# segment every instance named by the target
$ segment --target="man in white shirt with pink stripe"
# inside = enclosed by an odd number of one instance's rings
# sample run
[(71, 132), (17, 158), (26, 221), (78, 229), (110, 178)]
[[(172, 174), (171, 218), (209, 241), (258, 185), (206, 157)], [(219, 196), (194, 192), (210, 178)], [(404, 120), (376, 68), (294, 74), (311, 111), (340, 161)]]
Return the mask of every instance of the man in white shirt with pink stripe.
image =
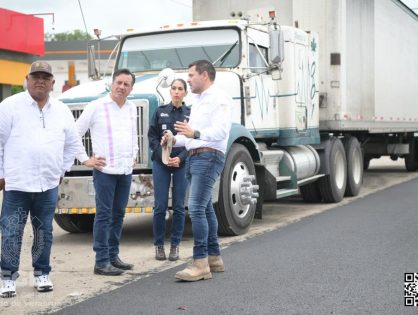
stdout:
[(132, 269), (134, 265), (123, 262), (119, 257), (119, 243), (121, 236), (122, 226), (131, 186), (133, 168), (138, 152), (137, 125), (137, 110), (135, 104), (126, 99), (131, 92), (136, 78), (128, 69), (120, 69), (114, 72), (110, 94), (88, 104), (76, 123), (79, 135), (83, 136), (89, 128), (92, 141), (93, 155), (90, 159), (84, 151), (76, 156), (85, 166), (93, 167), (93, 179), (95, 191), (96, 209), (93, 231), (93, 248), (96, 253), (94, 272), (95, 274), (112, 276), (121, 274), (126, 270)]

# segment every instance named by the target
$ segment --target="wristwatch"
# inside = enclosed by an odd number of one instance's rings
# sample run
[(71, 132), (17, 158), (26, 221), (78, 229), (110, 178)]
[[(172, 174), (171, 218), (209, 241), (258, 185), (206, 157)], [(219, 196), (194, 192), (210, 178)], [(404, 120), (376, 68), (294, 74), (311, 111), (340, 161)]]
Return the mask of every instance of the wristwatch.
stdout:
[(199, 139), (200, 137), (200, 131), (196, 130), (195, 129), (193, 136), (194, 139)]

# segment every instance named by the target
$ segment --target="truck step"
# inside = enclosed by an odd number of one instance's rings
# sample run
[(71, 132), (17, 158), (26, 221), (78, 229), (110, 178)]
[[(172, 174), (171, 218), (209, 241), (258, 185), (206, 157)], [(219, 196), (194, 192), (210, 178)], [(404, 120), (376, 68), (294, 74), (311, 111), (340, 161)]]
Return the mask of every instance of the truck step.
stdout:
[(263, 150), (262, 146), (260, 144), (260, 152), (262, 153), (262, 157), (261, 161), (262, 163), (269, 172), (277, 179), (281, 177), (279, 173), (279, 164), (283, 157), (284, 153), (282, 150)]
[(287, 181), (291, 180), (291, 176), (278, 176), (280, 177), (276, 177), (276, 182), (280, 182)]
[(304, 185), (315, 181), (319, 178), (325, 176), (324, 174), (317, 174), (319, 175), (314, 175), (314, 176), (303, 179), (302, 179), (297, 182), (298, 186)]
[(277, 199), (282, 198), (289, 196), (295, 195), (299, 193), (298, 189), (278, 189), (276, 195)]

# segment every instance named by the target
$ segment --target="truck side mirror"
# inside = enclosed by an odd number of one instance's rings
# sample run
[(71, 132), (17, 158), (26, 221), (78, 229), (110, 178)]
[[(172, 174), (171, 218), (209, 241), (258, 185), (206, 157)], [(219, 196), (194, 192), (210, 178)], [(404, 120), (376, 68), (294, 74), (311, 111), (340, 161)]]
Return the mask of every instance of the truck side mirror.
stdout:
[(274, 29), (269, 31), (270, 49), (269, 59), (269, 63), (275, 65), (281, 64), (284, 60), (284, 38), (282, 30), (280, 30)]

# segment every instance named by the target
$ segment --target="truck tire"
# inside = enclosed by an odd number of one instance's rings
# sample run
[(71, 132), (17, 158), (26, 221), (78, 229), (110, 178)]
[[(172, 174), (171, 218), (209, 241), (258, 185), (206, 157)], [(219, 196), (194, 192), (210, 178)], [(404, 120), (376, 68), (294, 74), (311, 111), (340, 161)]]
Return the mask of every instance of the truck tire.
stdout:
[(345, 148), (347, 164), (347, 183), (346, 187), (345, 196), (356, 196), (359, 194), (360, 190), (363, 180), (363, 156), (361, 146), (357, 138), (351, 136), (346, 139), (345, 144)]
[(55, 221), (58, 225), (60, 227), (64, 230), (70, 233), (82, 233), (91, 232), (93, 229), (94, 218), (95, 214), (55, 214), (54, 217)]
[(327, 169), (329, 169), (329, 174), (319, 179), (319, 186), (322, 197), (324, 202), (329, 203), (338, 202), (342, 200), (344, 196), (346, 188), (347, 180), (347, 166), (345, 150), (341, 140), (333, 136), (327, 143), (328, 148), (326, 148), (327, 155), (325, 161), (328, 165)]
[(314, 182), (299, 187), (302, 198), (305, 202), (314, 203), (318, 203), (322, 201), (322, 198), (320, 190), (318, 184), (318, 182)]
[(250, 175), (256, 175), (253, 161), (247, 149), (243, 145), (234, 143), (231, 147), (226, 158), (224, 169), (220, 177), (219, 200), (215, 205), (215, 209), (218, 220), (218, 232), (223, 235), (228, 235), (233, 236), (243, 234), (247, 232), (253, 220), (256, 208), (256, 204), (252, 204), (244, 205), (241, 199), (240, 190), (243, 176)]

